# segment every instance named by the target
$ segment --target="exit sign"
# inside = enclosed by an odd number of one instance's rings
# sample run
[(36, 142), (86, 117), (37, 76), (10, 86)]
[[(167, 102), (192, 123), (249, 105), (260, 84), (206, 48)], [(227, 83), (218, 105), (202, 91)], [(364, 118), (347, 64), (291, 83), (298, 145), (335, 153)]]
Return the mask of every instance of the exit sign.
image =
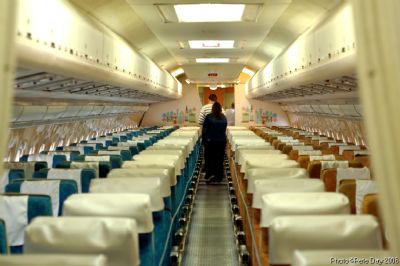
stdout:
[(218, 73), (208, 73), (208, 76), (211, 77), (217, 77), (218, 75)]

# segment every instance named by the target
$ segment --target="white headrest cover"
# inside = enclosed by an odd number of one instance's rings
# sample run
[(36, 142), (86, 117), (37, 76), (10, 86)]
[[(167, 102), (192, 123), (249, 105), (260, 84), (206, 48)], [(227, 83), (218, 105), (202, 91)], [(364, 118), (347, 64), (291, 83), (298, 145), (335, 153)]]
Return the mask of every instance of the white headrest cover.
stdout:
[(159, 178), (153, 178), (147, 177), (145, 178), (123, 178), (101, 179), (96, 179), (91, 181), (90, 186), (90, 193), (140, 193), (149, 194), (151, 201), (152, 211), (160, 211), (164, 209), (164, 204), (163, 199), (161, 193), (161, 183)]
[[(146, 168), (139, 168), (135, 169), (125, 168), (115, 168), (117, 169), (112, 169), (107, 176), (108, 178), (123, 177), (158, 177), (163, 178), (162, 182), (161, 180), (162, 186), (166, 181), (168, 184), (168, 190), (170, 194), (170, 192), (171, 180), (174, 180), (174, 176), (175, 176), (173, 169), (153, 168), (152, 169)], [(165, 181), (164, 179), (165, 177), (166, 179)]]
[(375, 180), (356, 180), (356, 213), (359, 214), (361, 213), (361, 206), (365, 195), (370, 194), (374, 194), (378, 193), (376, 182)]
[(150, 153), (144, 154), (140, 153), (140, 154), (133, 156), (132, 160), (133, 159), (135, 161), (151, 161), (149, 162), (157, 161), (161, 161), (159, 160), (166, 161), (170, 161), (175, 163), (177, 168), (177, 172), (178, 170), (180, 174), (180, 170), (184, 168), (185, 164), (185, 158), (179, 155), (156, 154), (148, 154)]
[(359, 146), (354, 145), (351, 145), (347, 146), (340, 146), (339, 149), (339, 154), (342, 155), (343, 153), (343, 151), (348, 150), (359, 150), (362, 148)]
[(110, 161), (110, 156), (90, 156), (86, 155), (85, 157), (85, 161), (92, 162), (107, 161), (105, 162)]
[[(389, 251), (379, 250), (312, 250), (314, 251), (306, 250), (295, 250), (294, 255), (292, 266), (329, 266), (356, 265), (351, 263), (350, 262), (350, 258), (358, 258), (359, 260), (366, 259), (369, 265), (379, 265), (380, 262), (371, 260), (371, 258), (375, 259), (378, 258), (384, 260), (385, 256), (388, 259), (391, 255)], [(348, 262), (343, 262), (347, 260)], [(392, 258), (395, 259), (395, 257)]]
[(136, 220), (138, 228), (138, 233), (148, 233), (153, 231), (152, 211), (151, 210), (150, 196), (146, 194), (132, 194), (134, 193), (126, 194), (123, 193), (119, 194), (103, 194), (88, 193), (84, 194), (75, 194), (69, 197), (64, 203), (63, 216), (95, 216), (106, 217), (127, 218), (131, 218)]
[(139, 169), (168, 169), (169, 174), (173, 173), (170, 177), (170, 181), (172, 186), (175, 186), (177, 182), (177, 175), (180, 175), (176, 173), (176, 165), (174, 162), (168, 161), (167, 162), (163, 161), (152, 161), (154, 162), (146, 161), (125, 161), (122, 166), (123, 169), (135, 169), (136, 172)]
[(18, 246), (24, 244), (24, 230), (28, 223), (28, 196), (12, 196), (0, 195), (0, 218), (4, 220), (6, 228), (7, 238), (8, 245), (13, 246)]
[(289, 159), (288, 155), (284, 154), (266, 154), (262, 155), (256, 154), (248, 154), (243, 157), (243, 161), (241, 165), (241, 172), (245, 172), (247, 167), (250, 168), (260, 168), (258, 167), (254, 167), (254, 165), (259, 165), (261, 161), (262, 162), (268, 163), (270, 164), (279, 161), (287, 160)]
[(353, 215), (324, 215), (322, 216), (314, 215), (308, 216), (281, 216), (274, 219), (269, 229), (269, 262), (272, 264), (292, 264), (293, 254), (294, 250), (333, 249), (382, 249), (382, 241), (378, 222), (372, 216), (366, 215), (359, 216)]
[(85, 168), (94, 169), (96, 173), (96, 178), (99, 178), (99, 162), (86, 162), (76, 161), (72, 161), (70, 165), (70, 168), (73, 169), (83, 169)]
[(266, 194), (262, 196), (261, 220), (260, 227), (269, 227), (273, 219), (280, 216), (298, 215), (345, 214), (350, 214), (349, 201), (345, 195), (333, 192), (309, 192), (305, 193), (278, 193)]
[(294, 150), (303, 151), (311, 151), (313, 150), (313, 146), (309, 145), (300, 146), (296, 145), (294, 146), (292, 146), (293, 151)]
[(42, 217), (38, 217), (26, 228), (24, 252), (28, 254), (43, 254), (47, 253), (70, 254), (104, 254), (107, 258), (108, 262), (108, 266), (119, 266), (123, 265), (136, 266), (140, 263), (139, 259), (138, 234), (137, 225), (135, 220), (126, 218), (83, 217), (60, 217), (56, 218)]
[(347, 161), (343, 161), (332, 160), (328, 161), (321, 161), (321, 171), (325, 169), (332, 168), (347, 168), (349, 166), (349, 162)]
[(246, 163), (247, 167), (245, 173), (245, 179), (247, 179), (247, 171), (254, 168), (298, 168), (299, 166), (298, 162), (297, 162), (293, 160), (282, 159), (272, 160), (265, 160), (257, 159), (259, 160), (247, 161)]
[(317, 179), (275, 179), (271, 180), (255, 180), (255, 190), (253, 195), (253, 199), (252, 206), (254, 208), (260, 209), (262, 206), (262, 202), (261, 200), (263, 195), (272, 193), (295, 192), (324, 192), (325, 190), (324, 184), (321, 180)]
[(322, 151), (320, 150), (299, 150), (298, 153), (299, 156), (302, 155), (319, 156), (323, 155), (322, 154)]
[(247, 173), (248, 185), (247, 193), (254, 194), (255, 186), (255, 181), (265, 179), (291, 179), (304, 178), (308, 178), (309, 176), (305, 168), (253, 168), (249, 169)]
[(336, 159), (335, 155), (331, 155), (333, 154), (329, 155), (315, 156), (310, 156), (309, 159), (310, 157), (310, 161), (319, 160), (321, 161), (336, 160)]
[[(246, 150), (237, 150), (236, 153), (238, 158), (237, 159), (238, 164), (241, 165), (244, 163), (247, 158), (247, 156), (251, 156), (249, 158), (253, 157), (257, 157), (259, 158), (264, 156), (265, 155), (278, 155), (278, 154), (282, 155), (282, 153), (280, 150), (268, 149), (248, 149)], [(283, 157), (287, 158), (289, 157), (285, 156)]]
[(338, 191), (340, 182), (341, 180), (350, 179), (360, 179), (369, 180), (370, 178), (370, 172), (368, 168), (366, 167), (362, 167), (364, 168), (338, 168), (337, 170), (336, 181), (336, 191)]
[(71, 254), (63, 255), (37, 254), (29, 255), (26, 254), (22, 255), (0, 256), (0, 265), (9, 266), (56, 266), (54, 265), (61, 266), (107, 266), (107, 260), (105, 256), (101, 255), (73, 255)]

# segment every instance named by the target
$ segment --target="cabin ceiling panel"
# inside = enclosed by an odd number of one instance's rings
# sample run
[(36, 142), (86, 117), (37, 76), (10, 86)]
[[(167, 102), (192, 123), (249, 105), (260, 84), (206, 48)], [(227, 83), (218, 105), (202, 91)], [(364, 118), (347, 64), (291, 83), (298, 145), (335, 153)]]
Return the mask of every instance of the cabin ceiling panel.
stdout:
[[(258, 70), (289, 46), (298, 36), (344, 0), (221, 0), (217, 3), (259, 4), (263, 7), (260, 14), (255, 22), (215, 23), (163, 23), (155, 5), (163, 4), (163, 5), (199, 3), (204, 3), (208, 1), (188, 0), (163, 1), (143, 0), (72, 0), (70, 1), (103, 23), (125, 39), (139, 51), (149, 57), (161, 67), (170, 71), (181, 65), (189, 73), (188, 78), (194, 80), (198, 80), (204, 83), (209, 81), (202, 74), (210, 66), (204, 65), (200, 66), (199, 76), (189, 70), (196, 57), (231, 57), (231, 62), (222, 66), (225, 70), (220, 73), (221, 80), (227, 80), (234, 81), (238, 76), (232, 77), (224, 73), (230, 73), (236, 68), (236, 64), (249, 65), (253, 70)], [(219, 40), (230, 39), (237, 41), (235, 49), (205, 50), (194, 50), (188, 49), (187, 40), (204, 40), (207, 39), (215, 39)]]

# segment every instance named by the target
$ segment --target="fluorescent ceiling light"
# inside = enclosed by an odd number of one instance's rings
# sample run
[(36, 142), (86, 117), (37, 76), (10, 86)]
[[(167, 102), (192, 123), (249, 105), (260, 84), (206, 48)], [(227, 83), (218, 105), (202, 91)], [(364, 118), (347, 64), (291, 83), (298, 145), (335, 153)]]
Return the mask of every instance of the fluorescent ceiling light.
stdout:
[(245, 4), (181, 4), (179, 5), (174, 5), (174, 8), (179, 21), (180, 22), (226, 22), (241, 21), (245, 7)]
[(181, 68), (180, 68), (173, 70), (171, 73), (171, 75), (175, 77), (180, 75), (184, 73), (184, 70)]
[(196, 58), (196, 62), (199, 63), (227, 63), (229, 62), (229, 58)]
[(246, 67), (244, 67), (242, 71), (244, 73), (250, 76), (251, 77), (256, 73), (252, 70)]
[(192, 82), (188, 79), (187, 79), (184, 81), (188, 84), (190, 84)]
[(188, 42), (191, 49), (230, 49), (234, 47), (234, 40), (190, 40)]

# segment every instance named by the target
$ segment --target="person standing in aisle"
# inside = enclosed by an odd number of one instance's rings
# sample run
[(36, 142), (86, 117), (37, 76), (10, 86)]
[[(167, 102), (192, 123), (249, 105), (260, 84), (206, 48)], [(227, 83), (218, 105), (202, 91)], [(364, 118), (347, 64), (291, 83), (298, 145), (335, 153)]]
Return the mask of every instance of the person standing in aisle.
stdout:
[(205, 118), (210, 112), (211, 114), (212, 106), (217, 100), (217, 98), (216, 94), (210, 94), (208, 98), (209, 99), (209, 103), (203, 106), (202, 107), (200, 111), (198, 122), (200, 126), (202, 126)]
[(228, 124), (228, 126), (234, 126), (235, 124), (235, 106), (233, 102), (231, 105), (231, 108), (226, 110), (226, 116)]
[(206, 181), (211, 182), (221, 182), (224, 176), (223, 172), (223, 165), (226, 141), (226, 136), (227, 120), (225, 116), (222, 111), (222, 107), (219, 102), (215, 102), (212, 106), (211, 113), (206, 116), (204, 120), (202, 131), (202, 137), (205, 149), (205, 167), (206, 173), (205, 177)]

